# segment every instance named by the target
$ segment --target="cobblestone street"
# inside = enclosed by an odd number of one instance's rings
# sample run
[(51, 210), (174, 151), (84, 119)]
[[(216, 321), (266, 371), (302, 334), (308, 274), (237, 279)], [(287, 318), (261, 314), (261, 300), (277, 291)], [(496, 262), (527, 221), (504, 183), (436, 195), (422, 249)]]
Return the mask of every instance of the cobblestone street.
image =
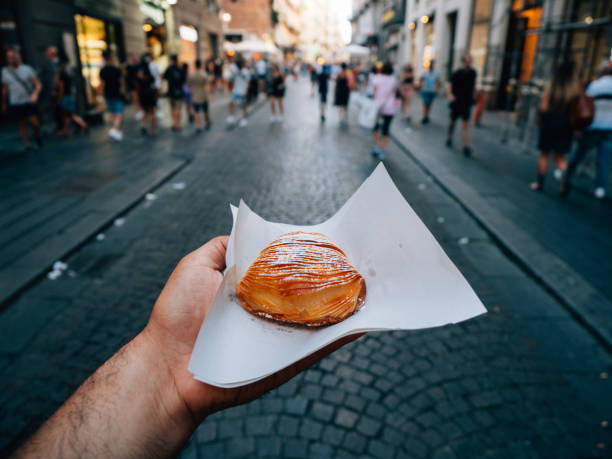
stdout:
[[(367, 334), (261, 399), (215, 414), (203, 422), (180, 455), (185, 458), (254, 457), (376, 457), (380, 458), (569, 457), (609, 457), (612, 446), (612, 356), (600, 340), (582, 325), (546, 284), (540, 283), (482, 226), (434, 172), (417, 161), (423, 153), (443, 152), (441, 133), (433, 130), (421, 132), (410, 140), (394, 120), (395, 143), (390, 141), (386, 167), (398, 188), (478, 294), (489, 313), (466, 322), (435, 329)], [(102, 155), (111, 163), (124, 164), (126, 181), (140, 168), (142, 183), (114, 190), (113, 194), (130, 193), (128, 201), (110, 206), (107, 192), (93, 197), (78, 211), (104, 217), (90, 224), (79, 243), (64, 251), (67, 270), (58, 279), (36, 278), (0, 311), (0, 456), (6, 456), (19, 446), (96, 368), (143, 328), (159, 292), (180, 258), (215, 236), (231, 231), (230, 203), (237, 204), (241, 198), (264, 219), (295, 224), (315, 224), (328, 218), (344, 203), (378, 164), (370, 154), (370, 133), (354, 124), (340, 128), (334, 107), (329, 106), (327, 123), (319, 123), (318, 100), (310, 96), (309, 83), (288, 81), (285, 122), (270, 124), (267, 104), (256, 107), (246, 127), (229, 130), (224, 126), (226, 107), (220, 103), (213, 106), (213, 129), (198, 137), (188, 127), (178, 135), (164, 128), (157, 138), (129, 142)], [(95, 153), (105, 148), (101, 127), (86, 144)], [(28, 177), (15, 175), (15, 184), (4, 177), (2, 192), (19, 189)], [(471, 177), (467, 166), (457, 166), (464, 181)], [(595, 283), (609, 294), (609, 284), (597, 276)], [(35, 174), (35, 159), (28, 158), (31, 168), (20, 173)], [(477, 184), (484, 183), (484, 174), (472, 172)], [(536, 212), (538, 203), (546, 207), (541, 195), (529, 210)], [(543, 223), (534, 217), (528, 224), (539, 229)], [(105, 161), (92, 161), (92, 168), (104, 168)], [(59, 165), (62, 161), (58, 144), (55, 159)], [(426, 133), (430, 133), (431, 146), (426, 150)], [(29, 189), (28, 199), (35, 199), (36, 190)], [(49, 270), (47, 259), (37, 269)], [(555, 222), (563, 221), (555, 207)], [(510, 208), (506, 217), (517, 219)], [(136, 136), (135, 125), (126, 132)], [(20, 200), (11, 193), (11, 204)], [(584, 236), (585, 227), (575, 233)], [(597, 257), (597, 248), (588, 248)]]

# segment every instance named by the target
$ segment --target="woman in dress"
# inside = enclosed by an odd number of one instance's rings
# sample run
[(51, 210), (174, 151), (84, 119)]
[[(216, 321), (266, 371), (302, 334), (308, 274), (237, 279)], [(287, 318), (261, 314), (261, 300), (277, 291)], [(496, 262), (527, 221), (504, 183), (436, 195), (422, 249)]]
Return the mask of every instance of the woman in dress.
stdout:
[(400, 81), (401, 81), (400, 91), (402, 98), (402, 109), (405, 121), (410, 123), (411, 119), (411, 101), (414, 91), (414, 77), (412, 65), (408, 64), (403, 68), (402, 72)]
[(150, 124), (150, 134), (155, 136), (156, 130), (155, 109), (157, 105), (158, 92), (155, 83), (155, 79), (151, 71), (148, 58), (143, 58), (138, 74), (138, 95), (141, 107), (144, 114), (141, 121), (141, 132), (143, 135), (147, 135), (147, 120)]
[[(281, 72), (280, 68), (276, 63), (272, 67), (268, 91), (271, 110), (272, 114), (270, 119), (270, 123), (283, 121), (284, 115), (283, 99), (285, 92), (285, 75)], [(277, 109), (278, 111), (278, 117), (277, 114)]]
[(350, 91), (348, 82), (347, 67), (346, 63), (342, 63), (340, 72), (337, 74), (336, 79), (334, 103), (339, 109), (339, 120), (341, 124), (346, 124), (346, 111), (349, 99)]
[(373, 84), (372, 97), (377, 105), (379, 114), (376, 125), (373, 130), (373, 140), (372, 155), (381, 159), (386, 158), (386, 148), (388, 141), (391, 122), (399, 104), (396, 96), (398, 91), (396, 79), (392, 74), (393, 70), (392, 66), (390, 62), (386, 62), (382, 68), (382, 73), (378, 75)]
[(556, 167), (555, 176), (560, 179), (567, 167), (567, 161), (565, 156), (570, 150), (573, 138), (573, 133), (570, 121), (570, 104), (572, 100), (579, 92), (579, 85), (574, 76), (574, 64), (570, 61), (563, 61), (555, 69), (552, 80), (545, 89), (541, 99), (539, 109), (540, 113), (539, 144), (540, 155), (537, 166), (537, 180), (529, 185), (533, 191), (542, 191), (550, 155), (552, 154)]

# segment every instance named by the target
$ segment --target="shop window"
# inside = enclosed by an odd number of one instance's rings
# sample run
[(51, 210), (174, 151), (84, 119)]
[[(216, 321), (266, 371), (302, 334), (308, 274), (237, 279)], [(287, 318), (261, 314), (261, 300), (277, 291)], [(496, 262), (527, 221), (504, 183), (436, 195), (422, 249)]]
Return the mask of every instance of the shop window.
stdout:
[(104, 63), (103, 56), (104, 51), (108, 49), (121, 59), (122, 57), (122, 50), (119, 46), (120, 40), (120, 30), (118, 24), (113, 22), (109, 22), (89, 16), (78, 14), (74, 16), (77, 33), (77, 41), (82, 73), (85, 83), (86, 100), (89, 107), (97, 106), (97, 96), (100, 83), (99, 72)]

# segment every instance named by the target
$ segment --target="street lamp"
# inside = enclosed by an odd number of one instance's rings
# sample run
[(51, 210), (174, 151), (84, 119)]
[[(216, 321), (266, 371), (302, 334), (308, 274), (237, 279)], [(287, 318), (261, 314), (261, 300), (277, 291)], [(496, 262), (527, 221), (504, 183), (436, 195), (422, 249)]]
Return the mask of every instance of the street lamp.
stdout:
[(425, 15), (421, 17), (421, 21), (423, 24), (427, 24), (429, 21), (429, 17)]

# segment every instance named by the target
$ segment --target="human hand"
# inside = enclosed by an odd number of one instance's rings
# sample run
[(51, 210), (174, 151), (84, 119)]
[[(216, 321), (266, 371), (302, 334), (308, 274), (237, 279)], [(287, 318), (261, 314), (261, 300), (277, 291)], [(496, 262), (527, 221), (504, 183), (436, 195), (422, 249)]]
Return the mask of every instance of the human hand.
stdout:
[(455, 101), (455, 96), (451, 93), (449, 93), (448, 96), (448, 101), (451, 103)]
[(181, 402), (180, 407), (186, 408), (194, 423), (194, 428), (208, 415), (222, 409), (251, 401), (268, 391), (282, 384), (345, 344), (358, 338), (362, 334), (349, 336), (337, 341), (284, 369), (259, 381), (241, 387), (229, 389), (212, 386), (196, 380), (188, 370), (188, 364), (197, 335), (223, 278), (222, 271), (225, 267), (225, 254), (228, 241), (227, 235), (213, 239), (203, 246), (183, 258), (170, 277), (156, 303), (149, 322), (143, 333), (149, 340), (151, 349), (159, 355), (172, 378), (172, 384), (176, 391), (176, 397), (170, 397)]
[(38, 96), (36, 93), (32, 93), (29, 97), (29, 103), (31, 104), (35, 104), (37, 102)]

